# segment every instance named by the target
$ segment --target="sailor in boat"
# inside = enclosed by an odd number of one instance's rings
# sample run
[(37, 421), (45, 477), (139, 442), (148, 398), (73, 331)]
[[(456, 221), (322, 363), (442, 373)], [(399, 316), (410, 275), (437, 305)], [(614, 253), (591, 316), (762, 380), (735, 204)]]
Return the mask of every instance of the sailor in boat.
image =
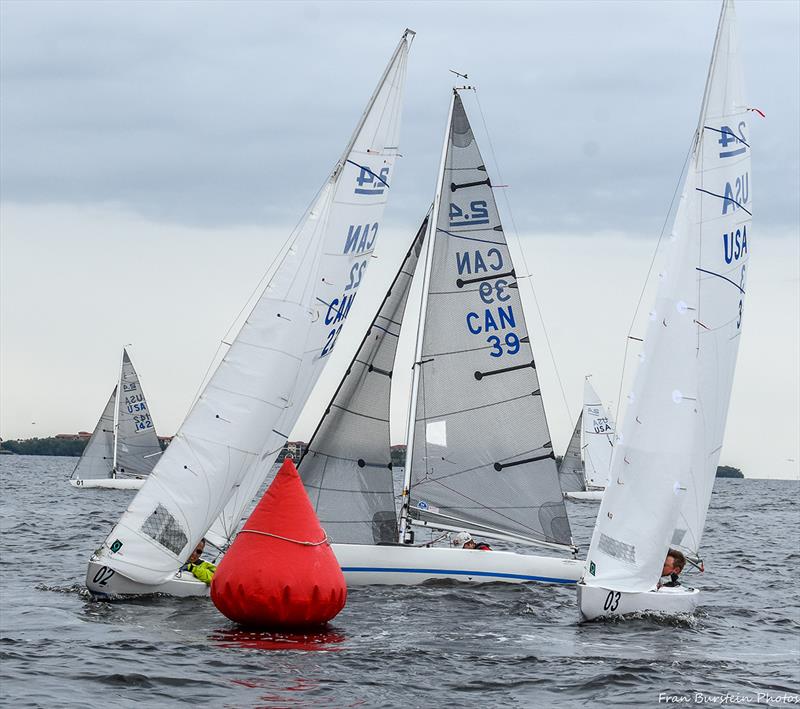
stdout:
[(188, 571), (199, 580), (210, 585), (217, 567), (212, 563), (202, 560), (201, 556), (205, 546), (206, 541), (204, 537), (198, 543), (194, 550), (185, 564), (181, 567), (181, 571)]
[(665, 561), (663, 565), (661, 577), (657, 585), (657, 589), (662, 587), (673, 588), (681, 585), (678, 578), (684, 567), (686, 562), (684, 555), (680, 551), (669, 548)]
[(455, 536), (452, 541), (453, 546), (465, 549), (491, 550), (491, 546), (484, 542), (476, 542), (470, 534), (466, 531), (462, 531)]

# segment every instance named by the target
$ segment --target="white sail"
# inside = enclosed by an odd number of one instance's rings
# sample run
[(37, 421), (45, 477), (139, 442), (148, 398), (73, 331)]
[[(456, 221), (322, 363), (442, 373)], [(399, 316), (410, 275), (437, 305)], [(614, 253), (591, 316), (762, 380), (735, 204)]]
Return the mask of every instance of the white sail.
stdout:
[(114, 426), (114, 414), (117, 390), (115, 386), (87, 444), (84, 449), (72, 475), (72, 479), (90, 479), (107, 478), (111, 476), (113, 467)]
[(560, 484), (563, 492), (574, 492), (586, 490), (586, 485), (582, 455), (582, 443), (581, 445), (583, 412), (579, 415), (566, 450), (558, 468)]
[(631, 592), (646, 592), (656, 585), (669, 546), (680, 541), (690, 550), (699, 544), (722, 440), (741, 326), (748, 254), (746, 238), (750, 229), (750, 146), (734, 39), (732, 2), (726, 0), (722, 10), (698, 129), (671, 238), (670, 251), (648, 327), (640, 363), (613, 456), (611, 482), (604, 495), (587, 558), (586, 585)]
[(116, 476), (135, 475), (147, 475), (153, 470), (161, 454), (161, 449), (141, 383), (126, 350), (124, 349), (119, 388), (120, 393), (118, 407), (115, 471)]
[(244, 507), (251, 501), (296, 421), (336, 341), (357, 292), (374, 247), (392, 179), (398, 143), (401, 102), (411, 33), (405, 32), (347, 148), (293, 238), (276, 271), (234, 341), (157, 466), (105, 542), (106, 565), (125, 576), (146, 585), (162, 582), (180, 566), (191, 548), (217, 520), (209, 539), (219, 544), (236, 532)]
[(613, 447), (614, 424), (587, 377), (584, 384), (584, 404), (582, 420), (583, 424), (583, 455), (586, 483), (588, 488), (604, 488), (608, 485)]
[(423, 326), (416, 365), (416, 403), (407, 457), (409, 489), (402, 515), (427, 526), (470, 530), (483, 535), (532, 543), (571, 544), (571, 534), (566, 512), (513, 263), (494, 198), (493, 189), (459, 94), (453, 96), (442, 174), (431, 229), (426, 272)]

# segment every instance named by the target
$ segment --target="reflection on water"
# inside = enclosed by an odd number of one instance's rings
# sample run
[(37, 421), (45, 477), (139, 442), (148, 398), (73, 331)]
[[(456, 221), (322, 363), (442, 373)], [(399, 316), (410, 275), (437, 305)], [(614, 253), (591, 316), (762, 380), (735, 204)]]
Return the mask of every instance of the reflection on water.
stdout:
[(260, 631), (250, 631), (239, 629), (224, 629), (213, 632), (210, 639), (219, 646), (225, 648), (237, 648), (250, 650), (269, 651), (293, 650), (300, 651), (335, 651), (340, 650), (337, 646), (345, 641), (345, 635), (333, 629), (327, 629), (316, 632), (301, 633)]

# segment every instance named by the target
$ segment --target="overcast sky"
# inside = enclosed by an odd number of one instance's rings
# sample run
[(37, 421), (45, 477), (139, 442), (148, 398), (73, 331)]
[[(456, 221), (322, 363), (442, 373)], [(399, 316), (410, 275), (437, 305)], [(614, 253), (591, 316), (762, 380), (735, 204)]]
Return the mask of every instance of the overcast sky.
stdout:
[[(520, 238), (511, 249), (524, 250), (566, 394), (565, 405), (529, 289), (522, 290), (557, 452), (565, 447), (580, 402), (583, 375), (591, 372), (597, 392), (616, 409), (627, 329), (695, 127), (719, 11), (719, 2), (317, 3), (4, 2), (0, 3), (0, 389), (0, 435), (7, 439), (93, 428), (117, 375), (121, 347), (129, 342), (160, 432), (171, 435), (179, 426), (227, 328), (338, 157), (402, 31), (407, 25), (418, 32), (410, 54), (399, 162), (376, 258), (329, 370), (348, 358), (432, 197), (453, 75), (447, 69), (465, 72), (480, 91), (466, 103), (495, 182), (501, 177)], [(746, 320), (722, 460), (755, 477), (799, 477), (799, 416), (800, 116), (800, 2), (789, 0), (736, 3), (748, 101), (767, 115), (752, 122), (754, 218)], [(295, 434), (305, 438), (326, 395), (320, 392)], [(511, 217), (501, 197), (509, 235)]]

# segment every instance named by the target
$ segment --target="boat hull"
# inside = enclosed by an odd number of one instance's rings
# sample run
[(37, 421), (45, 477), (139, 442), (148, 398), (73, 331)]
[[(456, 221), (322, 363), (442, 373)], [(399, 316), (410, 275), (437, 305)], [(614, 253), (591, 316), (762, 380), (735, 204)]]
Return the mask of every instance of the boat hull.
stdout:
[(105, 565), (101, 556), (94, 554), (91, 559), (88, 566), (85, 585), (94, 598), (101, 600), (109, 600), (147, 595), (162, 594), (177, 597), (201, 597), (209, 595), (209, 586), (195, 578), (191, 573), (178, 571), (167, 581), (158, 585), (143, 584), (128, 578)]
[(606, 618), (624, 617), (630, 615), (644, 613), (655, 613), (667, 615), (690, 614), (694, 612), (699, 601), (700, 590), (684, 586), (672, 587), (663, 587), (657, 590), (631, 593), (615, 591), (598, 587), (587, 586), (578, 582), (577, 587), (578, 603), (582, 620), (592, 620)]
[[(511, 552), (401, 546), (383, 546), (344, 544), (333, 544), (332, 549), (336, 555), (349, 587), (376, 585), (412, 586), (436, 579), (445, 579), (474, 584), (499, 582), (510, 583), (530, 583), (575, 584), (583, 571), (584, 562), (580, 560), (518, 554)], [(126, 577), (105, 565), (101, 551), (90, 559), (85, 584), (94, 597), (104, 600), (159, 594), (181, 597), (207, 596), (210, 588), (187, 572), (177, 572), (170, 580), (158, 585), (142, 584)]]
[(565, 499), (576, 502), (598, 502), (602, 500), (604, 492), (603, 490), (588, 490), (586, 491), (565, 492), (564, 495)]
[(512, 552), (459, 549), (440, 547), (383, 546), (348, 544), (332, 544), (332, 548), (337, 557), (349, 587), (372, 585), (416, 585), (436, 579), (446, 579), (468, 583), (534, 583), (575, 584), (582, 574), (584, 562), (580, 560), (518, 554)]
[(132, 490), (139, 490), (144, 484), (145, 478), (112, 478), (82, 479), (70, 479), (70, 483), (73, 487), (80, 488)]

